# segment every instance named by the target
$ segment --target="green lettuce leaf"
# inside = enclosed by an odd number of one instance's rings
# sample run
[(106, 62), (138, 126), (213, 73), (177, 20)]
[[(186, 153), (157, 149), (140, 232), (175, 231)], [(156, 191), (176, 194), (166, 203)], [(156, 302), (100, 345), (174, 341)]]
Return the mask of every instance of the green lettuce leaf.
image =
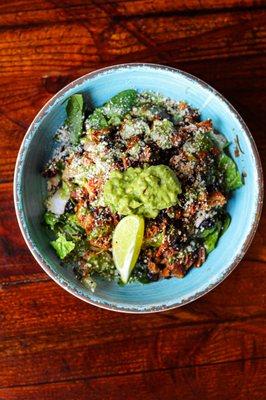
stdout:
[(231, 218), (229, 214), (227, 212), (224, 217), (222, 223), (221, 221), (217, 221), (213, 227), (205, 229), (201, 232), (200, 236), (204, 241), (204, 246), (206, 250), (207, 254), (214, 250), (218, 241), (219, 237), (223, 235), (224, 233), (228, 228), (231, 222)]
[(223, 222), (222, 229), (222, 234), (227, 230), (230, 225), (231, 221), (231, 218), (229, 214), (227, 213)]
[(225, 188), (228, 191), (232, 191), (242, 186), (243, 185), (241, 175), (239, 172), (235, 163), (231, 158), (224, 153), (222, 153), (219, 160), (219, 169), (223, 172), (224, 176)]
[(114, 118), (114, 116), (118, 117), (122, 117), (130, 111), (135, 103), (137, 98), (137, 94), (136, 90), (132, 89), (128, 89), (121, 92), (114, 96), (108, 101), (105, 103), (104, 108), (105, 114), (106, 114), (108, 118)]
[(65, 235), (66, 239), (72, 241), (76, 243), (77, 241), (81, 240), (85, 231), (84, 230), (78, 223), (77, 219), (75, 214), (65, 213), (61, 216), (60, 217), (59, 222), (56, 226), (56, 230), (55, 228), (56, 233), (59, 233)]
[(104, 115), (103, 110), (102, 108), (96, 108), (93, 113), (89, 116), (87, 121), (90, 128), (97, 130), (104, 129), (108, 127), (108, 123)]
[(55, 226), (58, 222), (59, 220), (59, 216), (49, 211), (47, 211), (44, 215), (44, 221), (50, 228), (50, 229), (54, 230)]
[(75, 94), (70, 97), (67, 104), (66, 108), (67, 116), (66, 122), (65, 122), (68, 128), (70, 135), (70, 142), (73, 144), (77, 144), (82, 133), (83, 119), (83, 98), (81, 94)]
[(200, 232), (199, 236), (204, 239), (205, 238), (213, 233), (216, 229), (216, 223), (215, 225), (209, 228), (205, 228), (202, 232)]
[(204, 246), (207, 253), (208, 254), (212, 251), (213, 251), (216, 246), (217, 243), (219, 238), (222, 225), (220, 221), (218, 221), (211, 233), (208, 234), (204, 239)]
[(204, 242), (204, 246), (206, 250), (207, 254), (208, 254), (212, 251), (213, 251), (216, 246), (219, 236), (220, 230), (216, 229), (209, 235), (205, 238)]
[(119, 125), (121, 122), (121, 118), (125, 116), (132, 108), (136, 101), (137, 97), (137, 92), (131, 88), (127, 90), (123, 91), (114, 96), (101, 107), (95, 109), (93, 113), (88, 117), (87, 122), (88, 127), (97, 130), (104, 129), (110, 126), (115, 125)]
[(72, 219), (72, 216), (69, 216), (65, 223), (60, 229), (62, 233), (66, 234), (67, 238), (72, 239), (70, 240), (76, 242), (74, 241), (80, 240), (84, 232), (83, 228), (79, 226), (75, 220), (74, 221), (75, 216), (74, 214)]
[(57, 239), (56, 240), (51, 242), (51, 244), (56, 251), (56, 252), (60, 259), (64, 259), (75, 247), (75, 243), (67, 240), (64, 234), (60, 234), (59, 232)]

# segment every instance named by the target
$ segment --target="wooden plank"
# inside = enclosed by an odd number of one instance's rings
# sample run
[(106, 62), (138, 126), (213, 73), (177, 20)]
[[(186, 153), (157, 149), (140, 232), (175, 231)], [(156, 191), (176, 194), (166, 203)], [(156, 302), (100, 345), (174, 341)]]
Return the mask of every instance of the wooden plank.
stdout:
[[(236, 10), (254, 9), (262, 7), (265, 3), (261, 0), (219, 0), (214, 2), (210, 0), (202, 2), (198, 0), (191, 0), (187, 1), (183, 0), (176, 2), (169, 0), (157, 0), (156, 2), (149, 0), (118, 0), (114, 6), (111, 1), (84, 1), (80, 0), (62, 1), (59, 4), (54, 2), (42, 0), (34, 0), (30, 2), (26, 0), (14, 0), (7, 2), (3, 2), (0, 6), (0, 23), (1, 27), (31, 25), (63, 22), (84, 19), (86, 19), (92, 22), (97, 19), (104, 17), (114, 17), (127, 18), (140, 15), (149, 15), (179, 13), (192, 13), (225, 10)], [(19, 9), (19, 13), (14, 11)]]
[(100, 400), (105, 399), (111, 400), (126, 399), (158, 400), (156, 399), (172, 400), (182, 398), (188, 400), (202, 399), (215, 400), (234, 399), (245, 400), (249, 399), (258, 400), (263, 400), (265, 396), (266, 360), (248, 360), (214, 365), (198, 366), (182, 369), (169, 369), (117, 376), (91, 379), (77, 379), (54, 383), (0, 389), (1, 398), (7, 400), (34, 400), (39, 399), (52, 400), (62, 398), (62, 393), (65, 400), (82, 399)]
[(6, 29), (0, 33), (0, 42), (1, 72), (3, 78), (16, 74), (28, 72), (41, 74), (50, 73), (51, 69), (65, 72), (72, 68), (93, 68), (97, 63), (124, 62), (145, 57), (152, 57), (158, 61), (164, 59), (164, 62), (179, 61), (179, 62), (208, 59), (221, 59), (233, 56), (262, 54), (265, 49), (265, 11), (259, 9), (258, 11), (229, 13), (225, 12), (220, 14), (197, 15), (192, 18), (179, 16), (152, 18), (141, 18), (123, 22), (115, 21), (111, 23), (106, 19), (97, 18), (97, 25), (93, 26), (90, 22), (53, 24), (45, 26), (26, 27), (22, 29)]
[[(71, 3), (64, 1), (57, 3), (52, 1), (40, 0), (27, 1), (21, 0), (13, 0), (11, 1), (0, 4), (0, 27), (5, 28), (12, 27), (48, 24), (57, 24), (64, 22), (86, 20), (93, 24), (97, 18), (97, 20), (104, 17), (106, 18), (106, 12), (99, 7), (95, 6), (92, 1), (71, 1)], [(13, 10), (19, 10), (19, 13)]]
[[(41, 276), (34, 276), (36, 280), (22, 282), (12, 281), (2, 281), (0, 294), (3, 311), (1, 323), (3, 330), (7, 336), (19, 336), (22, 331), (30, 333), (37, 321), (39, 330), (47, 328), (52, 329), (57, 323), (64, 324), (65, 318), (69, 325), (75, 326), (78, 309), (79, 320), (82, 327), (87, 325), (88, 310), (90, 310), (90, 319), (99, 318), (98, 324), (105, 323), (104, 319), (107, 315), (113, 328), (118, 321), (124, 321), (127, 327), (130, 321), (137, 323), (132, 316), (108, 312), (88, 305), (66, 292), (52, 281), (42, 281)], [(265, 304), (265, 288), (263, 282), (265, 274), (265, 264), (259, 263), (246, 262), (238, 268), (217, 288), (196, 302), (181, 308), (161, 314), (155, 314), (147, 316), (137, 316), (140, 321), (148, 320), (153, 321), (164, 320), (171, 324), (183, 325), (187, 323), (230, 321), (249, 318), (258, 318), (263, 315)], [(24, 306), (27, 311), (25, 319), (21, 321), (19, 312), (23, 313)], [(8, 302), (14, 306), (14, 314), (9, 314)], [(41, 315), (35, 314), (38, 307), (44, 311)], [(99, 325), (99, 332), (104, 328)], [(47, 314), (49, 317), (46, 321)]]
[(264, 399), (266, 394), (265, 377), (265, 278), (266, 258), (265, 234), (266, 213), (265, 209), (256, 236), (245, 258), (234, 272), (216, 289), (197, 301), (179, 309), (153, 315), (128, 315), (108, 312), (89, 305), (75, 298), (50, 280), (33, 259), (26, 247), (16, 222), (12, 198), (12, 184), (14, 165), (19, 146), (30, 122), (44, 103), (65, 84), (91, 70), (119, 62), (142, 61), (165, 63), (185, 70), (207, 81), (223, 93), (238, 109), (250, 128), (261, 151), (263, 166), (266, 167), (265, 114), (264, 106), (266, 102), (265, 50), (266, 24), (265, 2), (261, 0), (186, 0), (175, 1), (165, 0), (79, 0), (63, 0), (59, 3), (54, 0), (13, 0), (0, 3), (0, 60), (1, 76), (0, 99), (0, 364), (0, 399), (79, 399), (189, 399)]
[[(22, 236), (16, 219), (13, 201), (12, 184), (2, 184), (0, 187), (0, 271), (1, 281), (4, 281), (7, 277), (19, 275), (25, 276), (26, 275), (40, 272), (40, 268), (31, 255), (26, 245)], [(24, 279), (20, 277), (19, 280)]]
[[(230, 277), (215, 290), (196, 302), (184, 307), (163, 313), (147, 315), (134, 315), (114, 313), (99, 309), (80, 301), (64, 291), (53, 282), (37, 281), (33, 283), (3, 284), (0, 293), (1, 314), (0, 353), (1, 386), (12, 386), (18, 379), (21, 385), (35, 384), (39, 382), (55, 382), (59, 380), (82, 378), (147, 371), (155, 367), (159, 369), (209, 364), (266, 356), (264, 316), (265, 316), (265, 291), (262, 284), (265, 273), (265, 264), (243, 263)], [(34, 369), (31, 363), (34, 356)]]
[[(262, 0), (254, 1), (246, 0), (242, 1), (236, 0), (215, 0), (217, 1), (207, 0), (203, 1), (197, 0), (181, 0), (177, 1), (165, 0), (159, 0), (155, 1), (149, 0), (118, 0), (115, 15), (135, 16), (148, 14), (171, 13), (185, 12), (190, 13), (205, 12), (209, 10), (216, 11), (227, 9), (241, 9), (250, 8), (254, 9), (265, 5)], [(96, 3), (107, 4), (102, 0)]]
[[(182, 313), (183, 308), (177, 312), (180, 318), (180, 323), (203, 321), (234, 320), (238, 317), (245, 318), (250, 316), (254, 317), (258, 317), (262, 315), (265, 307), (265, 288), (263, 283), (265, 274), (265, 263), (247, 261), (243, 261), (230, 276), (217, 288), (196, 302), (186, 307), (186, 313)], [(60, 314), (62, 305), (66, 300), (68, 305), (68, 309), (77, 307), (85, 312), (84, 317), (86, 321), (87, 304), (79, 301), (52, 282), (40, 268), (36, 273), (15, 274), (5, 277), (2, 273), (0, 288), (2, 289), (1, 296), (4, 296), (3, 303), (8, 306), (7, 298), (14, 293), (19, 293), (21, 287), (24, 297), (28, 291), (30, 297), (33, 292), (37, 302), (39, 298), (40, 290), (39, 286), (45, 288), (50, 304), (53, 301), (58, 303), (56, 310)], [(13, 316), (7, 313), (5, 329), (8, 329), (9, 322), (14, 330)], [(55, 322), (51, 316), (51, 325)], [(26, 322), (27, 328), (31, 326)], [(74, 311), (73, 318), (77, 315)]]
[[(186, 59), (189, 53), (190, 60), (216, 57), (221, 58), (225, 56), (247, 54), (255, 54), (260, 42), (262, 51), (265, 49), (262, 38), (265, 37), (265, 31), (261, 22), (265, 20), (266, 14), (264, 11), (255, 11), (250, 13), (242, 12), (214, 14), (206, 14), (192, 17), (188, 16), (157, 17), (159, 18), (150, 17), (133, 19), (125, 24), (129, 31), (138, 33), (138, 37), (144, 41), (149, 45), (152, 50), (157, 49), (161, 52), (164, 51), (167, 60), (172, 60), (172, 55), (171, 50), (175, 49), (179, 61)], [(209, 42), (206, 41), (206, 33), (209, 38)], [(109, 52), (113, 51), (112, 45)]]

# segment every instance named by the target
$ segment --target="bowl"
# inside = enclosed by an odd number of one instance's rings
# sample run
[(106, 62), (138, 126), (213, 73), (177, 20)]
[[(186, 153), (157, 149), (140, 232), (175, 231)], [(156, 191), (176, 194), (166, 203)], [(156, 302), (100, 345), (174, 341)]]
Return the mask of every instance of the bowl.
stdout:
[[(14, 199), (17, 217), (24, 238), (33, 256), (48, 275), (65, 289), (82, 300), (100, 307), (112, 310), (136, 313), (146, 313), (166, 310), (186, 304), (207, 293), (225, 279), (233, 270), (244, 255), (255, 233), (261, 212), (263, 187), (261, 164), (256, 146), (250, 132), (241, 117), (229, 102), (220, 94), (206, 83), (191, 75), (182, 71), (165, 66), (154, 64), (134, 64), (117, 65), (91, 72), (74, 81), (61, 90), (41, 109), (30, 126), (21, 145), (16, 164), (14, 180)], [(212, 118), (215, 128), (225, 135), (231, 143), (229, 149), (239, 169), (245, 176), (245, 185), (234, 193), (228, 204), (228, 209), (232, 219), (230, 227), (220, 239), (217, 247), (209, 256), (201, 268), (193, 268), (183, 280), (174, 278), (144, 285), (136, 283), (121, 287), (117, 283), (99, 280), (94, 294), (76, 279), (70, 266), (61, 266), (58, 258), (49, 244), (50, 239), (45, 228), (42, 224), (42, 217), (44, 210), (43, 203), (46, 196), (46, 183), (40, 172), (50, 157), (55, 144), (53, 137), (57, 129), (64, 122), (66, 115), (65, 107), (67, 98), (74, 93), (86, 93), (93, 105), (99, 106), (118, 92), (129, 88), (157, 91), (175, 100), (185, 100), (194, 107), (198, 108), (203, 119)], [(241, 149), (239, 158), (234, 157), (235, 142), (237, 138)]]

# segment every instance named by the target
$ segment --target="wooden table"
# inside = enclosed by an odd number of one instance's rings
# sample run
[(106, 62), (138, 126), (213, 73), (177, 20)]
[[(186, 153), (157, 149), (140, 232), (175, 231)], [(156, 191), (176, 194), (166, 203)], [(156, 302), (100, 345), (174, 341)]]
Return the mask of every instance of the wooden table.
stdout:
[(185, 399), (222, 399), (266, 399), (265, 295), (266, 253), (265, 233), (266, 215), (264, 211), (257, 234), (244, 259), (233, 273), (217, 288), (196, 302), (176, 310), (150, 315), (128, 315), (102, 310), (84, 303), (64, 291), (45, 274), (31, 256), (22, 238), (15, 217), (12, 194), (13, 170), (19, 146), (33, 117), (49, 98), (68, 82), (94, 69), (112, 64), (137, 61), (162, 63), (183, 69), (207, 81), (227, 97), (243, 116), (256, 140), (265, 169), (266, 159), (265, 106), (266, 102), (266, 21), (265, 2), (248, 0), (178, 0), (60, 0), (1, 0), (0, 5), (0, 165), (1, 169), (0, 198), (1, 237), (0, 270), (0, 400), (85, 399), (93, 400), (118, 399)]

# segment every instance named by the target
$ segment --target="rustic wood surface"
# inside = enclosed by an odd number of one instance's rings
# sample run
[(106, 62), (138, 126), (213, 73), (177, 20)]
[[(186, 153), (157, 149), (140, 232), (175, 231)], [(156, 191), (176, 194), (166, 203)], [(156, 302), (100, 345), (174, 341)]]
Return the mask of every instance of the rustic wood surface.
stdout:
[(15, 217), (12, 195), (12, 185), (14, 166), (19, 147), (27, 128), (37, 112), (49, 98), (67, 83), (85, 73), (100, 67), (123, 62), (141, 61), (162, 63), (183, 69), (207, 81), (227, 97), (243, 116), (256, 140), (265, 170), (266, 160), (265, 104), (266, 98), (266, 2), (258, 0), (116, 0), (0, 0), (0, 7), (0, 288), (0, 400), (103, 399), (185, 399), (222, 399), (266, 399), (266, 347), (265, 332), (266, 214), (264, 210), (257, 234), (244, 259), (237, 268), (220, 286), (196, 302), (176, 310), (150, 315), (126, 315), (102, 310), (82, 302), (60, 288), (44, 273), (31, 256), (22, 238)]

